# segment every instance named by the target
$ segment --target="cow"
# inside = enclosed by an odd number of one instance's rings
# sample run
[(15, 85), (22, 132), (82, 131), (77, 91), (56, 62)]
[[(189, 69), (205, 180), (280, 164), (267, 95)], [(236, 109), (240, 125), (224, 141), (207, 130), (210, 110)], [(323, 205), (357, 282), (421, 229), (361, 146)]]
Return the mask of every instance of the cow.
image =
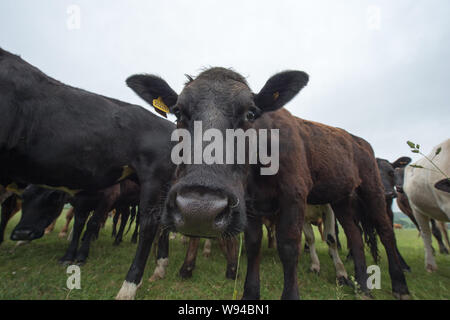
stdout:
[[(354, 221), (357, 215), (366, 229), (376, 229), (387, 252), (393, 294), (398, 298), (409, 298), (408, 287), (396, 253), (394, 233), (387, 215), (383, 189), (372, 148), (368, 142), (341, 129), (294, 117), (289, 111), (280, 109), (295, 96), (308, 82), (308, 75), (300, 71), (283, 71), (271, 77), (257, 94), (253, 93), (244, 77), (231, 69), (212, 67), (201, 72), (196, 78), (190, 76), (179, 96), (162, 78), (152, 75), (135, 75), (127, 79), (128, 85), (149, 104), (156, 99), (162, 101), (177, 118), (178, 137), (188, 134), (195, 136), (194, 130), (201, 124), (203, 131), (211, 129), (209, 138), (226, 135), (226, 130), (241, 129), (244, 133), (252, 128), (262, 136), (262, 129), (269, 130), (274, 136), (266, 134), (267, 142), (265, 148), (276, 151), (278, 136), (279, 158), (275, 157), (268, 163), (262, 153), (255, 155), (260, 162), (252, 165), (246, 156), (244, 163), (229, 164), (197, 162), (199, 154), (193, 144), (179, 156), (186, 160), (178, 164), (164, 206), (161, 223), (168, 228), (190, 236), (209, 237), (230, 237), (244, 231), (248, 264), (243, 299), (260, 299), (259, 268), (262, 231), (261, 217), (265, 215), (275, 215), (277, 248), (283, 268), (284, 284), (281, 299), (299, 299), (297, 272), (298, 254), (306, 204), (330, 204), (351, 243), (354, 255), (356, 280), (363, 292), (368, 292), (366, 266), (361, 234)], [(134, 298), (141, 277), (136, 277), (127, 286), (127, 298)], [(135, 272), (141, 274), (146, 260), (141, 259), (140, 268)], [(237, 155), (233, 154), (229, 157), (236, 160)], [(125, 297), (121, 289), (119, 298)], [(249, 150), (247, 143), (243, 150)], [(232, 139), (231, 145), (237, 145)]]
[[(392, 208), (393, 199), (397, 197), (397, 193), (395, 189), (396, 181), (396, 176), (395, 174), (396, 170), (403, 168), (413, 160), (408, 157), (401, 157), (392, 163), (385, 159), (380, 158), (376, 158), (378, 170), (380, 175), (383, 186), (386, 204), (387, 213), (391, 223), (391, 224), (394, 229), (394, 216)], [(399, 257), (402, 268), (405, 271), (410, 273), (411, 269), (404, 259), (400, 253), (396, 243), (396, 250)], [(347, 261), (352, 259), (352, 253), (350, 249), (346, 259)], [(338, 234), (338, 230), (336, 227), (336, 234)], [(348, 243), (346, 247), (350, 247)]]
[[(395, 189), (396, 181), (395, 170), (406, 167), (412, 160), (411, 158), (403, 156), (391, 163), (391, 162), (385, 159), (380, 158), (376, 158), (378, 168), (383, 186), (384, 190), (387, 212), (392, 225), (394, 228), (394, 215), (392, 209), (393, 200), (397, 197), (397, 193)], [(396, 243), (396, 250), (400, 260), (401, 265), (403, 270), (409, 272), (411, 271), (411, 269), (404, 259), (400, 253)]]
[[(397, 168), (395, 171), (395, 176), (397, 195), (397, 204), (399, 208), (405, 215), (409, 217), (416, 227), (420, 234), (420, 227), (415, 218), (412, 210), (407, 196), (404, 192), (403, 188), (404, 180), (404, 168)], [(434, 219), (430, 219), (431, 232), (437, 241), (439, 248), (439, 252), (442, 254), (449, 254), (450, 245), (448, 241), (448, 236), (446, 228), (440, 225), (444, 222), (437, 221), (437, 223)], [(447, 243), (448, 249), (443, 241), (444, 238)], [(432, 252), (435, 252), (434, 248), (431, 245)]]
[(324, 226), (324, 232), (329, 251), (328, 249), (329, 254), (333, 261), (336, 272), (336, 279), (339, 284), (352, 286), (352, 283), (349, 279), (343, 263), (342, 262), (339, 256), (337, 245), (335, 230), (335, 217), (330, 204), (326, 205), (307, 205), (305, 213), (305, 219), (303, 229), (305, 236), (306, 243), (308, 246), (311, 259), (310, 270), (311, 271), (318, 274), (320, 271), (320, 262), (315, 249), (315, 239), (314, 232), (312, 228), (312, 224), (319, 219), (322, 219)]
[[(413, 164), (415, 165), (410, 165), (405, 168), (403, 189), (407, 196), (414, 216), (416, 219), (420, 228), (425, 248), (425, 267), (428, 272), (432, 272), (437, 270), (437, 265), (434, 257), (432, 253), (431, 242), (431, 233), (429, 225), (430, 218), (440, 221), (450, 222), (450, 194), (434, 187), (442, 178), (443, 174), (448, 177), (450, 174), (450, 139), (448, 139), (434, 147), (428, 157), (420, 159)], [(431, 164), (429, 159), (433, 159)]]
[[(115, 184), (134, 173), (140, 185), (140, 235), (135, 257), (132, 262), (123, 287), (125, 293), (134, 288), (136, 279), (142, 277), (142, 264), (147, 258), (160, 221), (160, 204), (165, 197), (167, 184), (171, 181), (175, 166), (170, 157), (172, 143), (170, 136), (175, 127), (173, 123), (156, 115), (142, 107), (66, 85), (48, 76), (16, 55), (0, 48), (0, 134), (0, 185), (7, 186), (11, 189), (19, 189), (20, 183), (34, 184), (52, 188), (57, 188), (73, 195), (94, 193)], [(164, 95), (160, 97), (167, 103), (172, 104), (171, 98)], [(96, 229), (98, 221), (93, 221), (91, 228)]]
[(403, 229), (403, 226), (401, 224), (395, 223), (393, 225), (394, 229)]
[[(23, 213), (21, 219), (18, 224), (14, 229), (11, 235), (11, 240), (25, 240), (30, 241), (41, 237), (49, 224), (58, 216), (64, 204), (68, 202), (72, 204), (74, 210), (73, 214), (75, 218), (73, 234), (71, 241), (65, 255), (60, 259), (60, 263), (65, 265), (74, 263), (81, 264), (85, 263), (88, 256), (91, 241), (98, 236), (100, 226), (107, 215), (113, 208), (117, 208), (118, 213), (123, 215), (121, 226), (118, 233), (115, 236), (114, 245), (118, 245), (122, 240), (124, 230), (129, 214), (129, 207), (138, 203), (140, 191), (139, 185), (129, 179), (125, 179), (119, 183), (99, 191), (95, 194), (79, 194), (71, 197), (62, 191), (45, 189), (32, 185), (26, 188), (23, 194)], [(83, 237), (81, 247), (78, 249), (81, 234), (91, 211), (95, 211), (87, 223), (86, 231)], [(104, 208), (100, 211), (98, 208)]]

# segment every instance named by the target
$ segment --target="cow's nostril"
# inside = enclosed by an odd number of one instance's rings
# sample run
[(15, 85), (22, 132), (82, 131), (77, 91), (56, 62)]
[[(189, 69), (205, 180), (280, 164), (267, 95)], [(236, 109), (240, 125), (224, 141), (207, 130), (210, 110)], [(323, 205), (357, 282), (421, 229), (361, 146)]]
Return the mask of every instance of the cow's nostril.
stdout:
[(228, 197), (218, 193), (211, 192), (207, 192), (187, 191), (189, 192), (177, 193), (175, 200), (175, 205), (177, 208), (174, 215), (174, 223), (177, 230), (183, 233), (193, 236), (217, 236), (224, 232), (230, 222), (229, 211), (229, 201)]
[(210, 194), (200, 194), (193, 192), (191, 193), (181, 194), (177, 194), (175, 202), (180, 211), (182, 215), (195, 215), (199, 214), (201, 215), (216, 216), (228, 207), (228, 198)]

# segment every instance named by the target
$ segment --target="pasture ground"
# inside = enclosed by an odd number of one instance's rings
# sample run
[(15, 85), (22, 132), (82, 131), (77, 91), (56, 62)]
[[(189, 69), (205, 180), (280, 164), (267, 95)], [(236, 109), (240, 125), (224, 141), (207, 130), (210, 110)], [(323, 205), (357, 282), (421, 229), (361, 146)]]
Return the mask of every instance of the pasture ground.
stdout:
[[(100, 231), (99, 239), (93, 243), (88, 261), (81, 269), (81, 290), (69, 290), (66, 286), (68, 275), (65, 268), (56, 262), (64, 253), (68, 244), (67, 240), (58, 238), (57, 235), (65, 220), (62, 215), (52, 233), (21, 247), (15, 247), (15, 242), (9, 240), (9, 235), (19, 219), (19, 213), (8, 224), (5, 241), (0, 247), (0, 299), (113, 299), (121, 286), (135, 253), (136, 245), (129, 242), (134, 225), (118, 248), (112, 245), (111, 231), (112, 220), (108, 219), (106, 227)], [(182, 280), (177, 273), (184, 260), (186, 248), (178, 235), (175, 240), (171, 240), (169, 265), (165, 279), (150, 283), (148, 280), (155, 266), (155, 257), (153, 251), (148, 263), (142, 285), (137, 294), (137, 299), (208, 299), (231, 300), (233, 295), (234, 282), (225, 278), (225, 260), (216, 242), (213, 242), (211, 257), (204, 258), (200, 249), (192, 279)], [(439, 270), (432, 274), (425, 272), (423, 243), (415, 229), (396, 230), (397, 241), (402, 254), (413, 270), (406, 277), (413, 299), (450, 299), (450, 256), (436, 254)], [(300, 258), (298, 272), (301, 298), (318, 300), (329, 299), (360, 299), (351, 288), (336, 286), (334, 268), (328, 254), (326, 245), (316, 231), (316, 240), (321, 267), (320, 275), (309, 272), (310, 256), (304, 252)], [(283, 285), (283, 280), (281, 264), (276, 250), (267, 248), (267, 241), (265, 237), (262, 248), (261, 279), (261, 298), (265, 300), (280, 298)], [(372, 291), (375, 299), (393, 299), (385, 252), (380, 243), (381, 262), (380, 267), (382, 273), (381, 289)], [(238, 297), (242, 296), (246, 267), (246, 257), (244, 252), (241, 258), (241, 263), (237, 285)], [(349, 276), (353, 274), (353, 262), (344, 262)], [(341, 243), (346, 244), (344, 233), (340, 232)], [(367, 254), (367, 265), (373, 264), (372, 258)], [(347, 250), (344, 248), (340, 254), (344, 261)], [(434, 241), (433, 245), (437, 250), (437, 245)]]

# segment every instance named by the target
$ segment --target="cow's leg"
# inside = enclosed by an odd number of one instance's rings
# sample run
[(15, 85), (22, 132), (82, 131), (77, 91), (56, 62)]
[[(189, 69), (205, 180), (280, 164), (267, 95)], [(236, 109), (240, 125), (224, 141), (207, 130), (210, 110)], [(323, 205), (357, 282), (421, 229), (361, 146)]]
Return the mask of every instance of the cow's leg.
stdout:
[(314, 232), (310, 223), (306, 221), (303, 225), (303, 232), (305, 235), (305, 245), (307, 244), (311, 259), (310, 271), (318, 274), (320, 271), (320, 263), (315, 247), (315, 239)]
[(335, 230), (335, 236), (337, 248), (339, 250), (341, 250), (342, 247), (340, 242), (339, 235), (339, 228), (338, 223), (336, 219), (336, 216), (335, 218), (333, 213), (334, 220)]
[(327, 205), (327, 209), (325, 211), (323, 220), (324, 226), (324, 232), (329, 250), (328, 250), (334, 264), (336, 272), (336, 277), (339, 283), (343, 285), (347, 285), (351, 286), (351, 282), (349, 281), (347, 273), (339, 255), (337, 245), (337, 240), (336, 242), (337, 237), (335, 233), (335, 218), (331, 208), (331, 206)]
[[(386, 205), (386, 211), (391, 225), (393, 228), (394, 222), (394, 215), (392, 210), (392, 206), (393, 200), (391, 199), (385, 199)], [(398, 249), (397, 243), (395, 238), (395, 249), (400, 260), (401, 267), (403, 271), (405, 271), (410, 272), (411, 270), (409, 266), (404, 259), (400, 253)]]
[(210, 256), (211, 252), (211, 240), (209, 239), (205, 239), (205, 241), (203, 251), (202, 253), (204, 257), (208, 258)]
[(180, 276), (184, 279), (191, 278), (192, 276), (192, 272), (195, 267), (196, 258), (200, 240), (200, 238), (194, 238), (190, 237), (189, 239), (189, 243), (184, 262), (182, 266), (179, 271)]
[[(440, 230), (442, 234), (446, 244), (449, 249), (450, 249), (450, 244), (447, 227), (446, 222), (442, 221), (437, 221), (437, 225)], [(447, 249), (446, 254), (448, 254), (449, 253)], [(445, 252), (440, 252), (443, 253), (445, 254)]]
[(332, 208), (337, 218), (344, 230), (347, 240), (347, 245), (351, 252), (354, 263), (355, 278), (362, 292), (369, 295), (369, 291), (367, 287), (367, 282), (366, 263), (364, 251), (364, 244), (362, 238), (361, 231), (354, 221), (355, 209), (353, 201), (349, 198), (333, 203), (332, 204)]
[(260, 272), (259, 268), (261, 256), (260, 248), (261, 250), (262, 232), (262, 225), (261, 218), (253, 215), (248, 217), (248, 224), (245, 233), (245, 245), (247, 256), (247, 270), (245, 283), (244, 285), (243, 300), (256, 300), (260, 299)]
[(46, 235), (50, 233), (54, 230), (56, 223), (57, 220), (59, 216), (45, 229), (44, 234)]
[(130, 207), (127, 205), (122, 207), (121, 208), (116, 210), (116, 215), (118, 210), (119, 212), (120, 210), (121, 220), (121, 221), (118, 233), (117, 234), (114, 242), (113, 245), (119, 245), (122, 240), (125, 228), (129, 218), (130, 214)]
[(286, 197), (287, 198), (280, 199), (280, 211), (276, 234), (278, 254), (282, 263), (284, 276), (284, 284), (282, 296), (283, 300), (289, 299), (290, 300), (299, 299), (297, 270), (299, 251), (299, 244), (301, 240), (301, 235), (304, 218), (304, 214), (306, 207), (306, 202), (296, 201)]
[(367, 216), (374, 225), (387, 254), (390, 278), (391, 278), (392, 288), (393, 295), (398, 299), (410, 299), (408, 287), (406, 281), (399, 258), (394, 231), (386, 213), (386, 204), (384, 194), (377, 191), (377, 186), (373, 184), (373, 180), (369, 179), (361, 187), (360, 192), (364, 205)]
[(323, 222), (321, 221), (319, 221), (317, 225), (319, 232), (321, 236), (322, 241), (325, 241), (323, 226)]
[(238, 243), (237, 239), (235, 237), (231, 238), (225, 238), (227, 239), (220, 238), (219, 240), (219, 244), (222, 251), (225, 256), (227, 262), (226, 277), (228, 279), (232, 279), (233, 281), (236, 277), (237, 268), (238, 252)]
[(444, 254), (448, 254), (449, 253), (447, 249), (444, 244), (442, 236), (442, 230), (440, 227), (439, 229), (436, 222), (434, 219), (430, 219), (431, 225), (431, 230), (433, 235), (436, 239), (438, 243), (440, 253)]
[(17, 206), (17, 197), (14, 195), (12, 195), (5, 199), (1, 205), (0, 229), (0, 245), (4, 240), (4, 233), (8, 222), (16, 212), (20, 210), (16, 210)]
[(80, 265), (84, 264), (89, 254), (89, 250), (91, 246), (91, 241), (96, 238), (97, 238), (104, 215), (108, 212), (101, 209), (97, 208), (94, 213), (89, 220), (87, 224), (86, 230), (84, 233), (80, 248), (77, 253), (76, 260), (77, 264)]
[(58, 235), (59, 238), (63, 238), (67, 236), (69, 226), (72, 219), (74, 215), (74, 209), (73, 207), (69, 209), (66, 214), (66, 220), (65, 224)]
[(132, 243), (137, 243), (138, 237), (139, 228), (140, 222), (140, 212), (138, 207), (135, 223), (135, 227), (131, 240)]
[(64, 256), (58, 260), (64, 265), (70, 264), (74, 261), (76, 256), (80, 238), (85, 224), (87, 219), (89, 215), (89, 210), (82, 208), (74, 208), (74, 224), (72, 232), (72, 238), (67, 250)]
[(120, 215), (121, 217), (122, 212), (121, 208), (117, 208), (115, 211), (113, 219), (112, 234), (111, 236), (114, 237), (116, 237), (117, 233), (117, 226)]
[(268, 244), (268, 248), (275, 248), (276, 244), (274, 233), (274, 225), (270, 222), (266, 222), (268, 223), (264, 223), (266, 227), (267, 232)]
[(424, 243), (425, 255), (425, 267), (428, 272), (432, 272), (437, 270), (437, 265), (435, 261), (434, 255), (433, 255), (431, 246), (432, 240), (431, 238), (430, 219), (418, 209), (412, 206), (413, 213), (419, 225), (421, 231), (421, 235)]
[(153, 274), (149, 279), (150, 282), (156, 281), (165, 278), (166, 271), (169, 261), (168, 255), (169, 255), (169, 230), (161, 230), (160, 236), (158, 240), (158, 244), (156, 264), (157, 264)]
[(116, 297), (117, 300), (130, 299), (134, 299), (138, 288), (141, 283), (146, 263), (156, 234), (159, 226), (160, 211), (157, 205), (160, 198), (160, 184), (152, 184), (157, 179), (149, 179), (147, 180), (141, 179), (141, 181), (152, 181), (150, 182), (141, 182), (140, 202), (139, 211), (139, 223), (140, 227), (138, 244), (135, 256), (128, 272), (125, 280), (119, 292)]

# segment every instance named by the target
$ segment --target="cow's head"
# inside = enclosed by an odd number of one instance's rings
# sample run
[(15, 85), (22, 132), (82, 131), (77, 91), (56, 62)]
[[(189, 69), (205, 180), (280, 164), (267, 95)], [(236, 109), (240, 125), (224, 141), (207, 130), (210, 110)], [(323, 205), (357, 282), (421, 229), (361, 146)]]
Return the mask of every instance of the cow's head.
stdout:
[(387, 160), (378, 158), (376, 159), (382, 182), (384, 188), (385, 194), (386, 199), (392, 199), (397, 196), (395, 188), (396, 182), (395, 170), (403, 168), (410, 163), (412, 159), (408, 157), (401, 157), (392, 163)]
[[(157, 99), (161, 99), (177, 118), (177, 128), (186, 130), (193, 138), (195, 123), (201, 123), (203, 132), (211, 128), (226, 137), (226, 129), (250, 129), (263, 113), (280, 109), (296, 95), (308, 82), (308, 74), (298, 71), (287, 71), (279, 73), (270, 78), (259, 93), (254, 94), (243, 76), (231, 70), (222, 68), (211, 68), (202, 72), (194, 80), (191, 76), (179, 96), (176, 94), (165, 81), (158, 77), (150, 75), (136, 75), (129, 78), (126, 82), (138, 95), (151, 104)], [(163, 223), (187, 235), (210, 237), (233, 235), (241, 232), (246, 224), (245, 192), (249, 167), (248, 161), (243, 164), (185, 164), (178, 165), (175, 175), (175, 181), (168, 193), (163, 214)], [(194, 151), (190, 154), (194, 158)]]
[(28, 241), (40, 238), (44, 235), (45, 230), (59, 215), (67, 199), (67, 195), (61, 191), (52, 190), (41, 188), (30, 184), (25, 190), (22, 195), (23, 202), (22, 205), (22, 215), (18, 224), (14, 229), (11, 235), (11, 240), (15, 241), (22, 240), (26, 240)]
[(450, 179), (446, 178), (439, 181), (435, 184), (435, 188), (442, 191), (449, 193), (450, 193)]

